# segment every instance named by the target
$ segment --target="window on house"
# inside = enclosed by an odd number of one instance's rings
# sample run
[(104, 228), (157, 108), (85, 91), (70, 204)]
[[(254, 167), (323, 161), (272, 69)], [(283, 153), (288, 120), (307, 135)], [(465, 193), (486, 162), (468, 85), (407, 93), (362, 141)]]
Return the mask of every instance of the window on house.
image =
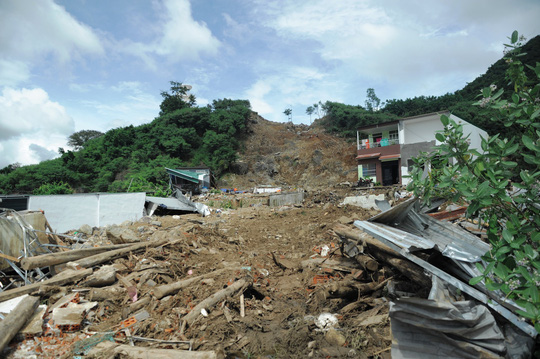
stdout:
[(389, 132), (389, 143), (392, 144), (398, 144), (399, 142), (399, 137), (398, 130), (393, 130)]
[(374, 163), (372, 164), (366, 164), (362, 165), (362, 176), (363, 178), (370, 177), (376, 177), (376, 164)]

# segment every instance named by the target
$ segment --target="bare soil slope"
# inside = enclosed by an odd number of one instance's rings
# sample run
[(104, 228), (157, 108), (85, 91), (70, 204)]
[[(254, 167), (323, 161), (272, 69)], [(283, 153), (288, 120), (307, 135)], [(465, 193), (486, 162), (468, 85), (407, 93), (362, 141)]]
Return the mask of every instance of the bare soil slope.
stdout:
[(325, 133), (323, 128), (304, 125), (295, 125), (291, 123), (279, 123), (268, 121), (259, 116), (254, 116), (249, 126), (249, 134), (239, 155), (239, 161), (231, 167), (232, 174), (228, 175), (219, 184), (226, 187), (247, 188), (257, 185), (274, 185), (307, 188), (316, 188), (332, 186), (338, 183), (347, 181), (351, 183), (357, 181), (357, 174), (355, 156), (356, 151), (355, 144), (344, 139)]

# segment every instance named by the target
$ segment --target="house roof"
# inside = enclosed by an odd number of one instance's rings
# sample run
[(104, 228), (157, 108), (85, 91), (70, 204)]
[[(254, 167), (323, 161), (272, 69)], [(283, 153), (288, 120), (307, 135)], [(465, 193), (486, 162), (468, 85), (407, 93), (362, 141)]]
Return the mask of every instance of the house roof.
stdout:
[(182, 170), (178, 170), (166, 168), (167, 173), (170, 175), (176, 176), (188, 181), (195, 183), (199, 183), (199, 178), (197, 173), (193, 171)]
[(382, 161), (383, 160), (391, 160), (401, 158), (401, 154), (393, 154), (389, 155), (381, 156), (378, 158)]
[(377, 158), (379, 157), (381, 153), (369, 153), (371, 154), (359, 155), (355, 158), (358, 160)]
[(356, 129), (359, 131), (386, 126), (399, 123), (400, 121), (404, 121), (422, 118), (423, 117), (430, 117), (430, 116), (447, 114), (451, 113), (447, 110), (443, 110), (443, 111), (434, 112), (425, 114), (408, 117), (402, 118), (398, 120), (395, 120), (384, 122), (377, 124), (367, 126), (359, 127)]

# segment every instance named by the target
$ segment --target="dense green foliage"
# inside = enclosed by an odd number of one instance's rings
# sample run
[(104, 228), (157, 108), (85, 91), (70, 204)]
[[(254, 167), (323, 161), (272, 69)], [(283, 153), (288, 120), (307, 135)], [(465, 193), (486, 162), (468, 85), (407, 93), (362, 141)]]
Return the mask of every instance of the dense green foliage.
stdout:
[(326, 116), (321, 120), (321, 124), (331, 133), (338, 134), (348, 138), (356, 138), (356, 128), (386, 122), (398, 119), (398, 116), (395, 115), (384, 110), (378, 111), (367, 110), (361, 106), (355, 106), (342, 104), (340, 103), (327, 101), (324, 105)]
[[(421, 96), (405, 99), (389, 99), (377, 109), (380, 102), (373, 89), (368, 89), (366, 98), (365, 107), (326, 102), (325, 106), (332, 106), (331, 110), (327, 111), (327, 116), (322, 123), (330, 132), (349, 137), (354, 136), (356, 128), (369, 125), (390, 121), (394, 119), (447, 110), (464, 120), (483, 129), (491, 135), (508, 130), (501, 121), (495, 123), (489, 120), (496, 114), (492, 109), (473, 106), (482, 89), (493, 84), (507, 91), (512, 90), (512, 85), (504, 78), (507, 66), (507, 59), (502, 58), (488, 68), (486, 73), (480, 76), (460, 90), (440, 96)], [(520, 59), (524, 63), (534, 63), (540, 60), (540, 34), (527, 42), (523, 47), (525, 55)], [(532, 79), (534, 74), (531, 69), (525, 68), (525, 75)]]
[(66, 183), (78, 191), (86, 192), (105, 191), (126, 191), (135, 188), (149, 188), (148, 192), (159, 192), (157, 187), (162, 188), (169, 182), (164, 167), (198, 166), (207, 164), (216, 176), (228, 169), (230, 163), (235, 161), (241, 138), (245, 133), (247, 122), (251, 113), (249, 100), (214, 100), (212, 104), (205, 107), (194, 107), (195, 99), (193, 95), (187, 95), (187, 88), (178, 82), (171, 82), (171, 92), (163, 92), (160, 116), (147, 124), (114, 129), (101, 136), (87, 140), (78, 151), (61, 151), (60, 158), (29, 166), (8, 166), (0, 171), (0, 193), (31, 193), (37, 188), (45, 184), (60, 182)]
[[(521, 45), (517, 32), (513, 32), (506, 56), (506, 78), (511, 85), (499, 90), (495, 84), (482, 89), (482, 99), (475, 104), (481, 108), (489, 108), (496, 114), (490, 119), (494, 123), (501, 124), (509, 130), (483, 140), (481, 145), (482, 153), (470, 148), (461, 126), (445, 116), (440, 117), (445, 129), (435, 135), (441, 143), (433, 152), (418, 157), (411, 174), (412, 180), (408, 189), (428, 203), (433, 198), (440, 197), (447, 198), (454, 202), (468, 202), (467, 216), (477, 218), (486, 225), (488, 239), (492, 249), (482, 257), (483, 262), (478, 264), (479, 275), (471, 280), (471, 285), (483, 281), (489, 290), (500, 290), (524, 309), (518, 312), (535, 325), (536, 330), (540, 333), (540, 258), (538, 250), (540, 243), (540, 209), (538, 202), (540, 189), (540, 61), (533, 66), (524, 67)], [(430, 176), (423, 177), (425, 167), (430, 168)], [(525, 68), (530, 70), (527, 74)]]
[(46, 183), (42, 185), (38, 188), (33, 191), (34, 196), (35, 195), (45, 195), (66, 194), (71, 194), (74, 192), (72, 188), (66, 183), (62, 182), (55, 182), (53, 183)]

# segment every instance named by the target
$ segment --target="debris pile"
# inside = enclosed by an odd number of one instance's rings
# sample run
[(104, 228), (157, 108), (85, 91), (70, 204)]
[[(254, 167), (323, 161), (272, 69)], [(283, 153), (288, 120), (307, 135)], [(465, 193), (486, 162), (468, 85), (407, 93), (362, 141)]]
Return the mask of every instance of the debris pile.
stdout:
[[(346, 194), (337, 192), (330, 195), (307, 196), (302, 203), (273, 207), (265, 205), (221, 209), (206, 217), (196, 214), (143, 217), (139, 221), (98, 228), (83, 228), (61, 235), (66, 244), (43, 254), (34, 253), (11, 262), (24, 275), (38, 269), (47, 276), (38, 280), (32, 275), (26, 284), (19, 275), (7, 270), (0, 273), (3, 288), (0, 292), (0, 338), (4, 337), (5, 323), (22, 323), (20, 328), (10, 324), (1, 349), (8, 359), (35, 356), (47, 358), (100, 358), (156, 356), (166, 358), (240, 358), (276, 356), (293, 358), (324, 357), (388, 358), (399, 353), (408, 354), (402, 334), (409, 333), (411, 326), (421, 333), (429, 331), (441, 341), (436, 333), (448, 319), (441, 310), (441, 318), (426, 318), (423, 323), (433, 322), (431, 329), (413, 325), (422, 313), (417, 311), (419, 305), (437, 299), (450, 313), (461, 313), (460, 323), (489, 323), (490, 334), (478, 354), (495, 353), (500, 355), (509, 350), (503, 340), (510, 335), (522, 344), (522, 330), (511, 323), (500, 332), (489, 310), (480, 309), (467, 292), (453, 290), (454, 282), (433, 280), (438, 276), (410, 258), (402, 249), (357, 229), (360, 223), (376, 225), (372, 218), (374, 210), (342, 204)], [(458, 342), (446, 341), (446, 347), (461, 346)], [(472, 336), (471, 330), (459, 332), (464, 337)], [(403, 207), (396, 206), (391, 209), (400, 214)], [(377, 230), (394, 231), (380, 225)], [(427, 254), (414, 253), (424, 260)]]

